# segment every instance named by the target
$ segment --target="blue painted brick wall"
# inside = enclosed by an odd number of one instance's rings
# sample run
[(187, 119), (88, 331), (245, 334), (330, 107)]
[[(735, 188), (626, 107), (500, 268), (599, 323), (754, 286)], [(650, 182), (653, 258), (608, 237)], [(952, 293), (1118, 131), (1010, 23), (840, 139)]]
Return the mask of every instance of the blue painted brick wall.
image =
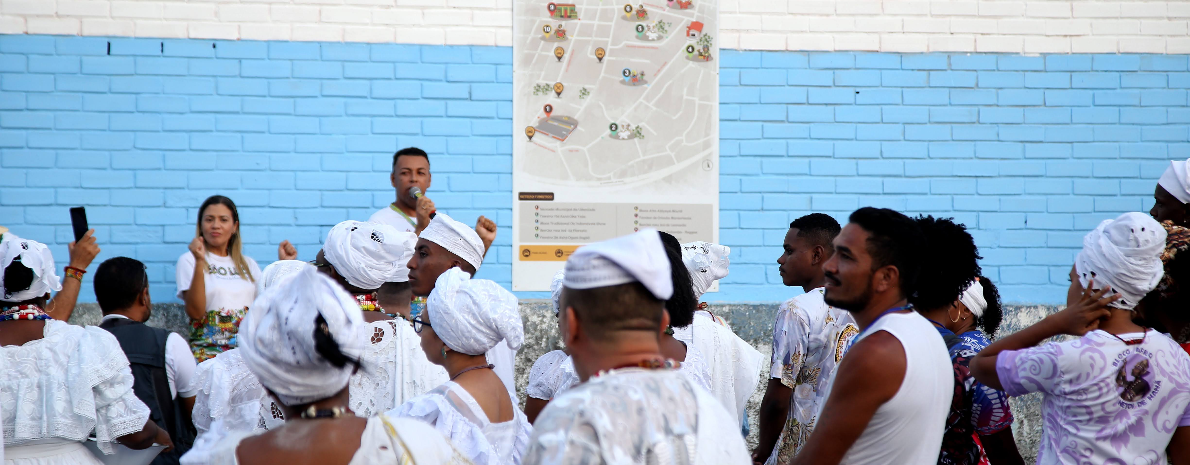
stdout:
[[(441, 209), (468, 223), (481, 214), (496, 218), (502, 233), (479, 275), (509, 285), (511, 264), (511, 48), (364, 44), (85, 38), (42, 36), (0, 36), (0, 222), (21, 235), (49, 242), (63, 266), (71, 233), (67, 207), (84, 204), (104, 250), (100, 258), (129, 255), (149, 263), (154, 298), (173, 301), (174, 263), (192, 237), (197, 205), (210, 193), (228, 194), (240, 204), (247, 253), (268, 264), (283, 238), (297, 243), (303, 259), (312, 258), (330, 226), (347, 218), (363, 219), (392, 200), (387, 178), (393, 150), (414, 144), (431, 152), (435, 182), (429, 192)], [(1033, 57), (986, 55), (745, 52), (724, 50), (721, 57), (721, 242), (733, 247), (733, 271), (714, 301), (780, 301), (796, 292), (781, 287), (774, 266), (788, 221), (812, 211), (825, 211), (842, 220), (858, 206), (872, 205), (955, 217), (970, 226), (983, 252), (986, 274), (1001, 283), (1006, 302), (1053, 303), (1063, 300), (1068, 268), (1086, 230), (1121, 211), (1149, 209), (1153, 185), (1169, 159), (1190, 157), (1187, 56), (1149, 55), (1068, 55)], [(94, 300), (88, 286), (82, 299)]]

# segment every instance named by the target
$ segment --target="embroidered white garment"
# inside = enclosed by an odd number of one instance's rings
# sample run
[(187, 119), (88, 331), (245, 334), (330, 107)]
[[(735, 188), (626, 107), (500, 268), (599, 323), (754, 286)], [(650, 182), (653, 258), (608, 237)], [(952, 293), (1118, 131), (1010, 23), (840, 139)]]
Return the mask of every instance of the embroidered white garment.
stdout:
[(1157, 286), (1164, 274), (1164, 268), (1160, 257), (1165, 247), (1167, 233), (1163, 227), (1147, 214), (1128, 212), (1113, 220), (1105, 220), (1083, 238), (1083, 248), (1075, 258), (1075, 267), (1081, 284), (1085, 289), (1094, 281), (1093, 289), (1098, 290), (1110, 285), (1112, 293), (1122, 296), (1107, 306), (1130, 310), (1134, 309), (1141, 299)]
[(8, 460), (12, 460), (22, 445), (53, 439), (83, 442), (94, 430), (100, 450), (111, 454), (111, 441), (121, 436), (140, 431), (149, 417), (149, 408), (136, 397), (132, 389), (134, 380), (126, 357), (115, 337), (105, 330), (92, 326), (76, 326), (55, 320), (46, 320), (42, 338), (21, 345), (0, 347), (0, 355), (4, 360), (0, 380), (0, 409), (2, 416), (4, 446), (8, 451)]
[(563, 280), (564, 287), (571, 289), (591, 289), (635, 282), (640, 282), (658, 299), (667, 300), (673, 295), (673, 289), (670, 264), (659, 233), (653, 229), (647, 228), (635, 233), (584, 246), (575, 251), (566, 262)]
[[(0, 300), (11, 302), (20, 302), (42, 296), (52, 291), (56, 292), (62, 289), (61, 281), (56, 274), (56, 266), (51, 253), (46, 245), (36, 241), (18, 238), (14, 236), (0, 243)], [(28, 288), (23, 290), (12, 290), (3, 288), (3, 280), (4, 272), (11, 263), (19, 258), (22, 264), (34, 272), (34, 280)]]
[(450, 379), (444, 368), (429, 362), (420, 346), (420, 338), (409, 322), (401, 319), (372, 321), (365, 332), (369, 342), (361, 360), (361, 368), (352, 375), (349, 384), (351, 409), (359, 416), (371, 417), (392, 409), (410, 399), (425, 393)]
[(502, 342), (514, 351), (520, 348), (524, 340), (523, 325), (519, 311), (518, 300), (512, 293), (493, 281), (481, 279), (472, 279), (470, 274), (456, 267), (452, 267), (438, 276), (433, 289), (427, 299), (427, 310), (435, 334), (452, 350), (471, 355), (484, 354)]
[(197, 390), (192, 418), (200, 437), (212, 429), (216, 420), (221, 420), (221, 426), (230, 431), (264, 431), (279, 426), (285, 422), (284, 414), (264, 389), (255, 375), (249, 371), (241, 356), (240, 349), (233, 349), (201, 363), (197, 367), (191, 389)]
[(417, 238), (414, 234), (398, 230), (385, 224), (347, 220), (337, 224), (331, 229), (323, 246), (324, 257), (347, 282), (354, 286), (367, 290), (378, 289), (383, 283), (407, 281), (408, 270), (405, 266), (412, 256), (412, 251)]
[(483, 262), (485, 251), (482, 240), (475, 230), (453, 219), (444, 213), (437, 213), (420, 235), (420, 238), (437, 244), (470, 264), (475, 270), (479, 270)]
[(767, 462), (772, 465), (789, 463), (805, 443), (816, 425), (819, 412), (828, 398), (838, 366), (848, 345), (860, 333), (850, 313), (827, 305), (824, 300), (824, 288), (818, 288), (787, 301), (779, 308), (774, 329), (770, 378), (780, 379), (783, 385), (793, 390), (790, 409), (781, 433)]
[(682, 261), (690, 273), (695, 297), (699, 298), (712, 286), (714, 282), (727, 276), (730, 263), (729, 257), (730, 253), (730, 248), (726, 246), (700, 241), (682, 244)]
[[(701, 359), (695, 361), (704, 365), (707, 382), (704, 386), (722, 403), (726, 410), (742, 424), (746, 411), (746, 403), (757, 387), (764, 364), (764, 356), (748, 343), (735, 335), (730, 328), (718, 322), (708, 311), (695, 311), (692, 324), (682, 328), (675, 328), (674, 337), (692, 347)], [(683, 369), (691, 360), (689, 348), (687, 362), (683, 362)]]
[(674, 370), (647, 370), (631, 368), (614, 371), (594, 378), (554, 398), (538, 417), (524, 463), (531, 465), (625, 464), (704, 465), (748, 465), (751, 461), (736, 420), (705, 390), (690, 382), (686, 377)]
[[(398, 465), (414, 464), (421, 465), (466, 465), (470, 463), (461, 455), (436, 431), (424, 424), (412, 420), (377, 416), (369, 419), (360, 439), (360, 446), (348, 464), (355, 465), (387, 464)], [(261, 433), (238, 432), (227, 436), (214, 448), (206, 461), (190, 463), (208, 465), (238, 465), (236, 450), (244, 439)]]
[(270, 287), (286, 277), (290, 276), (299, 271), (307, 267), (314, 266), (308, 262), (297, 260), (279, 260), (266, 266), (262, 272), (261, 277), (256, 280), (257, 290), (256, 295), (262, 294), (264, 289)]
[(1170, 165), (1164, 172), (1160, 178), (1158, 184), (1182, 203), (1190, 203), (1190, 173), (1187, 167), (1190, 163), (1190, 160), (1172, 160)]
[(520, 464), (533, 429), (513, 397), (514, 419), (500, 423), (492, 423), (475, 399), (462, 387), (456, 383), (449, 381), (423, 395), (410, 400), (388, 413), (389, 416), (414, 418), (431, 424), (465, 456), (477, 465), (495, 465)]
[(528, 397), (544, 400), (549, 400), (578, 384), (580, 380), (575, 371), (571, 357), (561, 350), (554, 350), (543, 355), (532, 366), (525, 392)]

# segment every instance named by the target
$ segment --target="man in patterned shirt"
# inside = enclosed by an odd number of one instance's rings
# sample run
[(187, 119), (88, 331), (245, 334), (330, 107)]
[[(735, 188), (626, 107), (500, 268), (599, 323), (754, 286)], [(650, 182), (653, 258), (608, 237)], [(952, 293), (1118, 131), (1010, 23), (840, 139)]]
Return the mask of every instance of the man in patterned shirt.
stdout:
[(829, 395), (836, 367), (849, 343), (859, 332), (851, 313), (826, 305), (823, 296), (824, 276), (823, 265), (835, 251), (831, 243), (841, 230), (837, 221), (823, 213), (811, 213), (792, 222), (783, 244), (783, 253), (778, 259), (780, 275), (786, 286), (800, 286), (805, 293), (782, 304), (778, 312), (773, 332), (773, 349), (768, 387), (760, 408), (759, 444), (753, 455), (754, 463), (777, 464), (789, 463), (813, 430), (819, 411)]

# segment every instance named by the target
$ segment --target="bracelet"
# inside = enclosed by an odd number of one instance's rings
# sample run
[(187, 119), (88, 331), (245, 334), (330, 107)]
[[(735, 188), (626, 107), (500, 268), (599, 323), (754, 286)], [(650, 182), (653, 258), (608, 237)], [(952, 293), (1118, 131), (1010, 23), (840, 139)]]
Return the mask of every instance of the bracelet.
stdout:
[(77, 279), (81, 282), (83, 280), (83, 276), (86, 274), (86, 270), (70, 266), (66, 266), (65, 269), (65, 276), (71, 278)]

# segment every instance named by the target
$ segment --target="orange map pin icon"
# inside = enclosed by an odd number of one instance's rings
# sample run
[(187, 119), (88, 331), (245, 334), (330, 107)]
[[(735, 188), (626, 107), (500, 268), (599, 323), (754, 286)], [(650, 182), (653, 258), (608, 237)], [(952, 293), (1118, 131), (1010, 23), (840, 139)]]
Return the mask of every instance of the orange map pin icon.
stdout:
[(556, 46), (553, 52), (553, 54), (560, 62), (563, 57), (565, 52), (563, 48), (560, 46)]
[(532, 141), (531, 140), (535, 134), (536, 130), (533, 126), (527, 126), (525, 130), (525, 133), (530, 141)]
[(564, 88), (563, 84), (561, 82), (557, 82), (553, 87), (553, 89), (559, 98), (562, 91), (563, 93)]
[(600, 63), (605, 56), (606, 56), (606, 52), (604, 48), (600, 47), (595, 50), (595, 55), (597, 59), (598, 59)]

